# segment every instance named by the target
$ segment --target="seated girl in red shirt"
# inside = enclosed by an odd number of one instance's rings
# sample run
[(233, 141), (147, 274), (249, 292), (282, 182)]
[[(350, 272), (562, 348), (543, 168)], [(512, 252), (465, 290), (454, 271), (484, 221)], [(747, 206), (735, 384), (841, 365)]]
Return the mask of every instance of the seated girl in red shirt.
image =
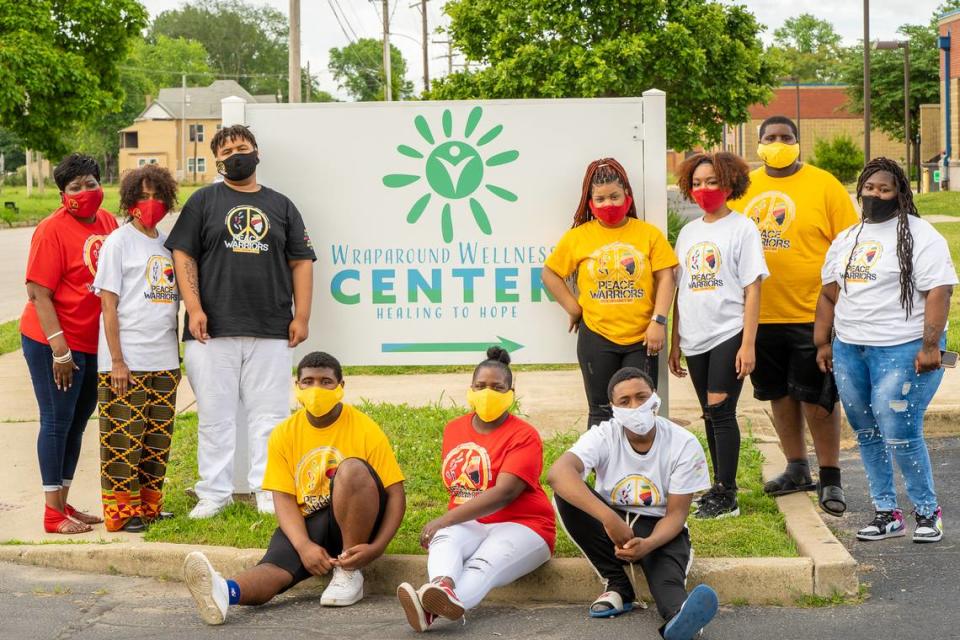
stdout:
[(509, 354), (499, 346), (487, 350), (487, 358), (476, 367), (466, 399), (475, 411), (452, 421), (444, 428), (442, 478), (450, 496), (448, 512), (425, 525), (419, 542), (429, 550), (428, 565), (429, 582), (417, 589), (405, 582), (398, 586), (398, 597), (411, 627), (417, 631), (426, 631), (438, 617), (459, 620), (466, 610), (476, 607), (491, 589), (508, 584), (533, 571), (549, 559), (555, 543), (555, 519), (553, 510), (540, 482), (543, 463), (543, 446), (537, 430), (508, 411), (514, 403), (513, 379)]

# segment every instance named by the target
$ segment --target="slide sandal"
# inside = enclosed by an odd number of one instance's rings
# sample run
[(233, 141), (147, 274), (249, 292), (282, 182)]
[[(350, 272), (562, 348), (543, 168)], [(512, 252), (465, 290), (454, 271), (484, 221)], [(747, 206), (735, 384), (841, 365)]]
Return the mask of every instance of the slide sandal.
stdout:
[(830, 515), (837, 517), (841, 517), (846, 510), (847, 506), (845, 500), (845, 496), (842, 488), (834, 485), (818, 485), (818, 501), (822, 510)]
[(607, 618), (616, 616), (631, 611), (634, 606), (632, 602), (624, 603), (620, 594), (613, 591), (609, 591), (602, 594), (591, 604), (589, 612), (591, 618)]
[(780, 496), (800, 492), (814, 491), (817, 487), (810, 479), (798, 484), (795, 480), (784, 472), (772, 480), (765, 483), (763, 489), (766, 494), (772, 496)]
[(719, 606), (718, 597), (715, 591), (706, 585), (701, 584), (694, 588), (688, 596), (681, 609), (664, 627), (663, 636), (665, 640), (692, 640), (716, 615)]

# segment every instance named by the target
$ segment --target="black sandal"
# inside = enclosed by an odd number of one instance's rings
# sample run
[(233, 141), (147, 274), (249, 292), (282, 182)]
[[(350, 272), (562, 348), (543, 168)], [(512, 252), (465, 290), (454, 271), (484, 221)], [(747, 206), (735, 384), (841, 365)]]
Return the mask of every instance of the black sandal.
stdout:
[(803, 482), (798, 484), (791, 476), (784, 472), (772, 480), (765, 483), (763, 489), (766, 494), (772, 496), (781, 496), (799, 492), (814, 491), (818, 486), (812, 480), (805, 478)]
[(820, 506), (823, 511), (835, 517), (841, 517), (846, 510), (847, 506), (845, 500), (845, 496), (842, 487), (833, 485), (817, 485), (818, 501)]

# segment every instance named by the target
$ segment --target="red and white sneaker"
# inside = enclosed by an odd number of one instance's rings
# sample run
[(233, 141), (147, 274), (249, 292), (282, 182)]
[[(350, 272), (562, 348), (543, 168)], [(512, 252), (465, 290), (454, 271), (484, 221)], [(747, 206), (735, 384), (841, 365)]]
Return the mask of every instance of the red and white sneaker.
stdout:
[(465, 608), (453, 590), (443, 582), (432, 582), (424, 585), (417, 591), (421, 603), (426, 612), (450, 620), (459, 620), (464, 616)]
[(408, 583), (404, 582), (399, 585), (397, 589), (397, 597), (404, 611), (406, 618), (412, 629), (418, 632), (426, 632), (436, 619), (435, 615), (426, 611), (421, 603), (420, 598), (416, 590)]

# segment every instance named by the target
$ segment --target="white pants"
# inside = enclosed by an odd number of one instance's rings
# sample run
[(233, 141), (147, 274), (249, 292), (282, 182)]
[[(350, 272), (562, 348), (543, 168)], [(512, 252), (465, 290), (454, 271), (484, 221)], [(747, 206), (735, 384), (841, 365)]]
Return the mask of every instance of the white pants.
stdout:
[(450, 577), (455, 583), (454, 590), (466, 609), (471, 609), (477, 606), (491, 589), (509, 584), (536, 569), (550, 559), (550, 550), (542, 537), (526, 526), (512, 522), (487, 524), (471, 521), (438, 530), (429, 545), (428, 566), (428, 578)]
[(193, 340), (186, 341), (184, 357), (187, 375), (196, 397), (198, 414), (198, 468), (200, 479), (195, 488), (198, 497), (222, 502), (232, 495), (234, 458), (238, 437), (237, 414), (242, 405), (246, 416), (249, 463), (248, 484), (253, 491), (260, 490), (266, 464), (268, 438), (274, 427), (290, 415), (289, 397), (291, 384), (292, 353), (287, 340), (243, 337), (210, 338), (205, 345)]

